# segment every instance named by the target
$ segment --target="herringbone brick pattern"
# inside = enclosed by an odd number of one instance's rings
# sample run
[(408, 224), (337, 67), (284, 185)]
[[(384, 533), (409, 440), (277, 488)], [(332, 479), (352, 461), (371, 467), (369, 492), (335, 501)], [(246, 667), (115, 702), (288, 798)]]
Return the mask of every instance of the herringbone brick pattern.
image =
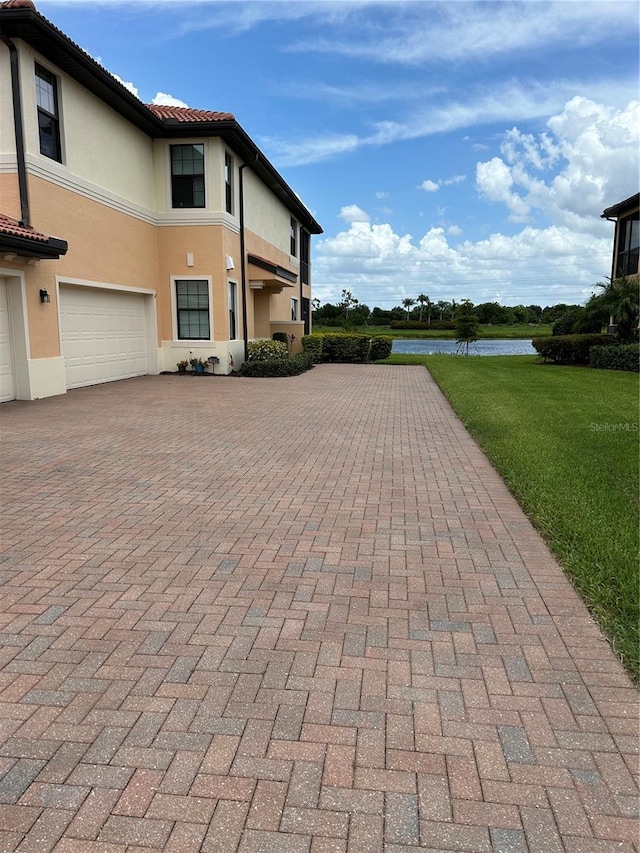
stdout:
[(32, 403), (2, 405), (2, 515), (0, 627), (0, 851), (27, 853), (227, 853), (400, 853), (408, 850), (599, 853), (634, 851), (638, 840), (636, 765), (638, 695), (547, 549), (422, 367), (322, 366), (298, 378), (268, 380), (159, 376), (90, 388)]

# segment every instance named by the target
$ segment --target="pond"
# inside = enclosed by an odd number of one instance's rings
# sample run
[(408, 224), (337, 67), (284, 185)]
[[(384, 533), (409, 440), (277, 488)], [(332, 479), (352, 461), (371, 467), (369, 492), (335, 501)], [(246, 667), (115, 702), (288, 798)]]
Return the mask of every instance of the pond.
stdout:
[[(459, 353), (464, 354), (464, 349), (453, 339), (393, 339), (392, 354), (454, 354)], [(535, 355), (536, 351), (531, 344), (531, 340), (521, 339), (482, 339), (471, 344), (469, 348), (469, 355), (480, 356), (509, 355)]]

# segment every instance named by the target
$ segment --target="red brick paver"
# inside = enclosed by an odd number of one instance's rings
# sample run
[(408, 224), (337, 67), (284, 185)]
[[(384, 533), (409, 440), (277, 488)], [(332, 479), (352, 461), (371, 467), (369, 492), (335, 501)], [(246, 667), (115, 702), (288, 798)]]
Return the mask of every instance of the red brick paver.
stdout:
[(2, 469), (0, 571), (0, 851), (80, 853), (276, 851), (392, 853), (421, 847), (433, 851), (631, 851), (637, 848), (637, 693), (539, 537), (423, 368), (323, 365), (300, 377), (272, 380), (160, 376), (89, 388), (62, 397), (0, 406)]

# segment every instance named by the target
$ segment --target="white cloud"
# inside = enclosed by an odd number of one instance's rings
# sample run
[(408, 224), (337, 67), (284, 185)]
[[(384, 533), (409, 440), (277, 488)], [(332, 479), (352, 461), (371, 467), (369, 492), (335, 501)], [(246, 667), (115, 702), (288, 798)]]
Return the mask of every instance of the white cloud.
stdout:
[(159, 105), (182, 107), (188, 107), (188, 104), (181, 100), (169, 94), (161, 92), (157, 92), (151, 102), (152, 104)]
[(368, 214), (355, 204), (342, 207), (338, 215), (344, 220), (349, 223), (367, 223), (371, 220)]
[(118, 75), (114, 73), (110, 72), (112, 76), (134, 95), (139, 98), (139, 90), (132, 82), (126, 81)]
[[(387, 64), (418, 65), (449, 60), (455, 61), (477, 59), (487, 62), (493, 58), (516, 53), (520, 54), (578, 43), (583, 47), (609, 41), (611, 33), (619, 29), (637, 29), (637, 5), (633, 2), (567, 2), (563, 0), (541, 4), (536, 2), (501, 3), (469, 2), (427, 3), (385, 4), (388, 17), (383, 37), (380, 28), (368, 25), (365, 16), (352, 16), (353, 27), (347, 29), (343, 20), (341, 33), (316, 36), (289, 44), (287, 49), (303, 52), (312, 51), (368, 60)], [(309, 14), (317, 15), (317, 4), (309, 3)], [(317, 28), (325, 22), (319, 20)]]
[(476, 171), (476, 185), (481, 194), (490, 200), (505, 203), (511, 212), (511, 218), (516, 221), (521, 221), (526, 218), (530, 210), (529, 206), (523, 201), (517, 193), (512, 192), (513, 178), (510, 168), (498, 156), (489, 161), (477, 164)]
[[(414, 107), (406, 120), (385, 120), (374, 123), (369, 133), (359, 134), (324, 133), (308, 138), (296, 139), (291, 136), (262, 138), (262, 143), (273, 160), (280, 166), (297, 166), (318, 162), (356, 151), (366, 146), (383, 146), (402, 141), (409, 141), (462, 129), (498, 123), (502, 124), (535, 119), (547, 119), (562, 110), (566, 103), (585, 87), (581, 83), (573, 81), (560, 81), (541, 83), (530, 80), (525, 82), (509, 81), (500, 86), (480, 87), (466, 91), (464, 100), (455, 100), (428, 102), (422, 108)], [(637, 79), (632, 76), (626, 79), (588, 84), (593, 91), (602, 93), (602, 103), (621, 104), (628, 102), (620, 99), (628, 92), (630, 99), (637, 96)]]
[(437, 192), (441, 187), (446, 186), (454, 185), (462, 182), (467, 179), (465, 175), (456, 175), (447, 179), (439, 179), (437, 182), (429, 179), (423, 181), (417, 188), (428, 192)]
[[(348, 229), (318, 242), (315, 251), (314, 291), (324, 301), (336, 301), (343, 288), (349, 288), (362, 303), (388, 308), (399, 305), (404, 295), (412, 295), (422, 290), (434, 301), (467, 298), (476, 303), (497, 300), (505, 304), (553, 304), (558, 302), (581, 303), (590, 295), (596, 282), (605, 278), (610, 265), (611, 251), (611, 229), (603, 226), (599, 238), (560, 226), (537, 229), (529, 226), (512, 236), (497, 233), (482, 241), (464, 241), (455, 247), (451, 245), (443, 228), (431, 228), (418, 240), (395, 233), (389, 224), (375, 224), (360, 221), (351, 223)], [(459, 236), (459, 228), (453, 225), (447, 232), (453, 237)]]
[[(498, 300), (506, 304), (582, 303), (610, 271), (613, 227), (599, 217), (604, 208), (634, 193), (640, 171), (640, 104), (635, 101), (619, 110), (576, 96), (547, 121), (547, 129), (539, 134), (524, 133), (516, 127), (506, 130), (500, 142), (500, 154), (476, 165), (476, 186), (483, 199), (504, 206), (511, 221), (531, 220), (515, 233), (494, 233), (484, 239), (449, 243), (463, 233), (458, 223), (431, 227), (419, 238), (396, 233), (389, 223), (372, 224), (366, 212), (357, 207), (360, 217), (343, 217), (350, 227), (316, 244), (315, 283), (329, 301), (345, 287), (370, 306), (392, 307), (401, 303), (402, 297), (424, 291), (433, 300), (467, 297), (477, 302)], [(436, 215), (445, 217), (443, 208)]]
[(514, 221), (522, 221), (534, 210), (542, 211), (551, 221), (595, 234), (597, 215), (605, 207), (629, 195), (637, 186), (640, 169), (640, 103), (634, 100), (622, 110), (615, 110), (582, 97), (573, 97), (560, 113), (550, 118), (546, 125), (550, 130), (537, 136), (521, 133), (516, 127), (506, 133), (501, 148), (502, 156), (476, 164), (476, 185), (481, 194), (490, 200), (505, 203)]

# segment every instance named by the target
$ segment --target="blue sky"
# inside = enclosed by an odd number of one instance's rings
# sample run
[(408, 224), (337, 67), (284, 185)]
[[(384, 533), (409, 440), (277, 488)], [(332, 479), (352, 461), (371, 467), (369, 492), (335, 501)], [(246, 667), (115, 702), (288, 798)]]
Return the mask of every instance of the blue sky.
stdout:
[(328, 0), (174, 2), (36, 0), (38, 10), (148, 102), (179, 102), (194, 107), (231, 112), (322, 224), (325, 233), (313, 242), (314, 294), (324, 301), (338, 301), (343, 287), (367, 305), (389, 308), (423, 291), (431, 298), (530, 304), (581, 303), (610, 272), (613, 225), (599, 218), (603, 209), (639, 191), (640, 113), (638, 82), (638, 2), (578, 0), (497, 2)]

